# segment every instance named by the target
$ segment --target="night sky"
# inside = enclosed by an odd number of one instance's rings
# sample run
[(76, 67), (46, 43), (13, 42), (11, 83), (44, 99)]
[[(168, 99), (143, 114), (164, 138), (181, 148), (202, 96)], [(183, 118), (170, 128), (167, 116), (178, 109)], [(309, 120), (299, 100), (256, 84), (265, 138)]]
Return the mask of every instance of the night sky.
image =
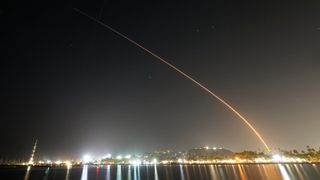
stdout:
[(227, 147), (232, 150), (263, 149), (263, 146), (246, 125), (220, 103), (191, 82), (137, 47), (103, 27), (74, 11), (73, 8), (77, 8), (97, 18), (147, 47), (198, 80), (235, 107), (256, 127), (272, 148), (303, 148), (307, 145), (320, 147), (320, 1), (225, 1), (221, 0), (201, 1), (156, 1), (76, 0), (66, 2), (29, 1), (24, 3), (12, 3), (1, 6), (1, 73), (0, 156), (29, 158), (35, 138), (39, 140), (38, 155), (42, 157), (59, 158), (79, 157), (86, 152), (98, 156), (109, 153), (136, 153), (165, 148), (180, 150), (206, 145)]

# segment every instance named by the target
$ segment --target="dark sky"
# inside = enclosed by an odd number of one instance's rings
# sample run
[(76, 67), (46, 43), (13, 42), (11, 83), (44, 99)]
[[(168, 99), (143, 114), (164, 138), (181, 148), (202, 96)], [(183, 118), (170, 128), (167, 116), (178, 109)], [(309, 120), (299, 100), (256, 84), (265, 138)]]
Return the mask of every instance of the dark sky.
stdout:
[(271, 147), (290, 148), (303, 148), (307, 145), (319, 147), (320, 123), (320, 3), (316, 1), (225, 1), (221, 0), (201, 1), (157, 1), (76, 0), (65, 2), (29, 1), (25, 3), (13, 3), (2, 6), (0, 10), (1, 22), (1, 107), (0, 156), (28, 157), (35, 138), (39, 139), (39, 156), (52, 158), (77, 157), (87, 152), (95, 156), (110, 153), (141, 152), (166, 148), (180, 150), (203, 145), (220, 146), (236, 150), (264, 148), (250, 130), (231, 112), (201, 89), (154, 58), (108, 30), (74, 11), (73, 8), (78, 8), (120, 31), (176, 65), (232, 104), (259, 130)]

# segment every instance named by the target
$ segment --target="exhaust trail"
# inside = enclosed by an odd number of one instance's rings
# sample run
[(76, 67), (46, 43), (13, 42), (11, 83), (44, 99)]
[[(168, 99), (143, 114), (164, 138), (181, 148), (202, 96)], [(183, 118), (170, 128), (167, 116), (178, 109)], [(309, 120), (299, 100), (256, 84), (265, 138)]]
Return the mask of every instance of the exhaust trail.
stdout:
[(74, 8), (75, 11), (84, 16), (85, 16), (93, 21), (110, 30), (116, 34), (132, 43), (151, 55), (177, 72), (194, 83), (205, 91), (210, 95), (217, 99), (219, 101), (240, 118), (254, 133), (268, 151), (270, 152), (270, 148), (260, 134), (247, 119), (243, 116), (234, 108), (228, 103), (199, 82), (197, 81), (193, 78), (179, 69), (175, 66), (156, 54), (151, 51), (135, 41), (118, 31), (110, 26), (107, 25), (101, 21), (95, 18), (76, 8)]

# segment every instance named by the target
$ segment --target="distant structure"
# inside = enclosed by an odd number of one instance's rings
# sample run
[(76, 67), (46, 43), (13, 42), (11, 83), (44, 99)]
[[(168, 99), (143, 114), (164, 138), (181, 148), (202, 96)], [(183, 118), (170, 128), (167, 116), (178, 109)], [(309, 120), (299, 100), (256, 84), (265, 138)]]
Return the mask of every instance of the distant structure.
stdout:
[(37, 143), (38, 140), (36, 139), (35, 143), (33, 147), (32, 153), (28, 163), (28, 165), (33, 165), (34, 163), (34, 156), (36, 151)]

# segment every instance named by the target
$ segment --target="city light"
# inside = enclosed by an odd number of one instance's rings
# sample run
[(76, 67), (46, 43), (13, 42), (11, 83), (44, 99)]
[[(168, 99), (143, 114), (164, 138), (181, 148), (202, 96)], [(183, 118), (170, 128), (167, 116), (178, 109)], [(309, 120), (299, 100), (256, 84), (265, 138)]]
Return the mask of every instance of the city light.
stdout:
[(131, 161), (131, 164), (136, 166), (141, 164), (141, 160), (135, 160)]
[[(90, 164), (99, 166), (100, 165), (108, 165), (112, 164), (125, 165), (156, 165), (177, 164), (219, 164), (224, 163), (222, 164), (260, 163), (311, 163), (320, 162), (320, 157), (318, 153), (304, 153), (307, 151), (291, 151), (279, 150), (272, 153), (266, 152), (252, 151), (234, 152), (220, 147), (218, 148), (210, 146), (202, 146), (204, 147), (194, 148), (183, 151), (164, 150), (160, 151), (147, 152), (144, 154), (128, 154), (124, 156), (118, 155), (114, 157), (110, 154), (105, 155), (102, 159), (95, 160), (88, 154), (83, 155), (82, 160), (71, 160), (69, 159), (52, 161), (48, 159), (40, 159), (34, 162), (31, 166), (64, 166), (68, 168), (75, 166)], [(28, 160), (24, 162), (20, 162), (19, 165), (30, 165)]]
[(275, 154), (272, 156), (272, 160), (276, 162), (282, 161), (280, 160), (282, 159), (281, 156), (279, 154)]
[(153, 164), (157, 164), (157, 159), (155, 157), (153, 160)]
[(57, 165), (59, 165), (63, 162), (60, 160), (59, 160), (55, 161), (56, 166)]
[(120, 155), (119, 154), (116, 158), (116, 159), (121, 160), (122, 160), (123, 157)]
[(108, 155), (103, 156), (103, 159), (108, 159), (112, 157), (112, 155), (110, 154), (106, 154)]
[(67, 161), (64, 162), (67, 167), (67, 168), (71, 168), (72, 167), (72, 163), (71, 162), (67, 160)]
[(87, 154), (83, 156), (82, 161), (84, 163), (90, 163), (92, 161), (92, 157), (88, 154)]

